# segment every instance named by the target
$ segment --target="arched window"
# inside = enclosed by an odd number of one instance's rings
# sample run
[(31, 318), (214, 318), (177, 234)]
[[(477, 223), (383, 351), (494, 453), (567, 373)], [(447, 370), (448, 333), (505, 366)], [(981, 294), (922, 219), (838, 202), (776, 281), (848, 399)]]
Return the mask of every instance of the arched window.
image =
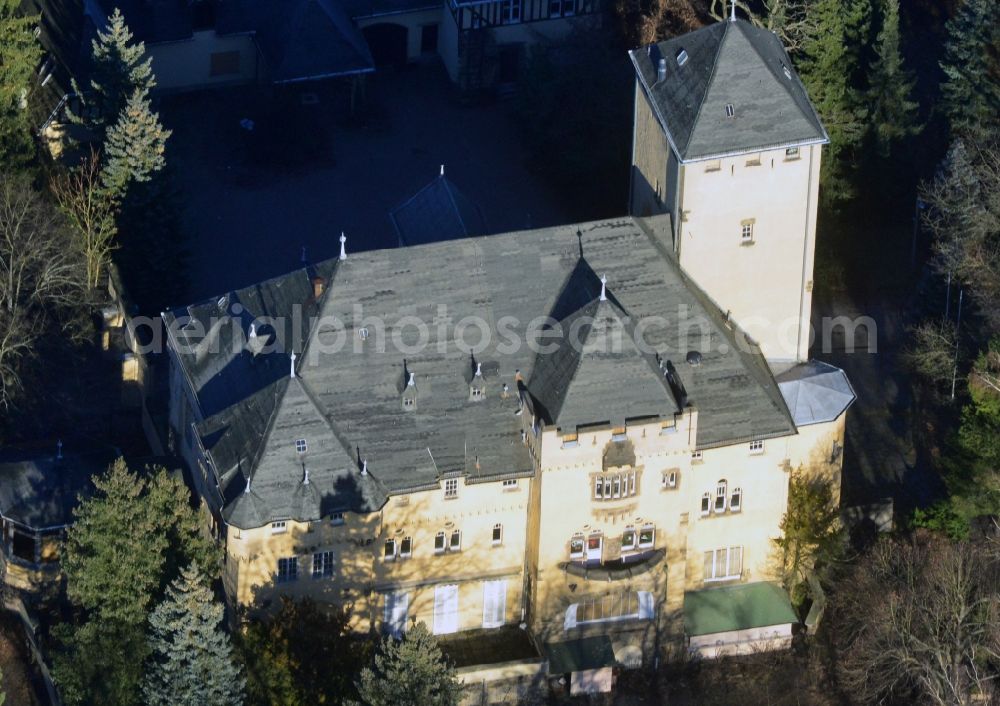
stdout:
[(717, 514), (725, 511), (727, 503), (727, 481), (723, 479), (718, 481), (716, 491), (714, 510)]

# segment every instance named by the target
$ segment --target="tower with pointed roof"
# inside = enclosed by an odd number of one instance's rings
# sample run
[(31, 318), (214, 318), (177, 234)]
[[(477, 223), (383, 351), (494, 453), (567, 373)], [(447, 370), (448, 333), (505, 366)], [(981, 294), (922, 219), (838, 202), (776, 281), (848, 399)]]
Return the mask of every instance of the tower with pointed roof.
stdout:
[(756, 341), (773, 368), (807, 360), (821, 148), (829, 139), (779, 39), (772, 33), (740, 19), (731, 18), (699, 30), (630, 52), (636, 80), (630, 212), (639, 217), (670, 213), (672, 224), (660, 243), (713, 301)]

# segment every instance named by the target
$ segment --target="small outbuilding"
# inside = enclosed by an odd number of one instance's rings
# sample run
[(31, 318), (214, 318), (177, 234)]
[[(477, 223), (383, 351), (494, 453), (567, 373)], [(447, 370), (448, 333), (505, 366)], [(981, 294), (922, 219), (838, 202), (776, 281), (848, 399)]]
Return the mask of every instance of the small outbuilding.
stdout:
[(617, 664), (611, 639), (606, 635), (585, 637), (561, 642), (549, 643), (547, 647), (549, 666), (548, 672), (551, 676), (562, 675), (568, 677), (570, 695), (584, 694), (607, 693), (612, 691), (614, 683), (614, 668)]
[(785, 649), (790, 646), (794, 627), (799, 621), (783, 588), (768, 582), (755, 582), (685, 593), (684, 602), (684, 620), (689, 652), (692, 656), (711, 659), (719, 657)]

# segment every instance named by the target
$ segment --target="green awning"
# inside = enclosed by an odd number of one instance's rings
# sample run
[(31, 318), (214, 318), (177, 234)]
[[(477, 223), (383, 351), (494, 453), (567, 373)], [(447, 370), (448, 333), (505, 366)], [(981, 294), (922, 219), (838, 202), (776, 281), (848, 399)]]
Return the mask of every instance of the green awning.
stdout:
[(615, 657), (610, 638), (605, 635), (570, 640), (564, 642), (548, 643), (547, 648), (550, 674), (558, 674), (610, 667), (616, 664)]
[(787, 594), (780, 586), (766, 582), (758, 582), (684, 593), (684, 620), (686, 634), (694, 636), (761, 627), (799, 622)]

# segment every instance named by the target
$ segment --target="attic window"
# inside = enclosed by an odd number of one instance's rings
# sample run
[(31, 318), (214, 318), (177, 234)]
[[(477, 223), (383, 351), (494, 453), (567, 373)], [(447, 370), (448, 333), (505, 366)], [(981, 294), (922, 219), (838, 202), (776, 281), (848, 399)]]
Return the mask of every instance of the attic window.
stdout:
[(369, 331), (367, 327), (362, 327), (358, 329), (358, 335), (361, 340), (366, 340), (369, 336)]
[(791, 79), (792, 75), (789, 67), (783, 63), (782, 64), (782, 69), (786, 79)]
[(307, 442), (305, 438), (295, 440), (295, 449), (298, 454), (304, 454), (307, 450)]
[(733, 104), (727, 104), (725, 108), (727, 118), (734, 118), (735, 114), (735, 108)]
[(683, 66), (688, 60), (689, 56), (685, 49), (681, 49), (676, 56), (676, 61), (678, 66)]

